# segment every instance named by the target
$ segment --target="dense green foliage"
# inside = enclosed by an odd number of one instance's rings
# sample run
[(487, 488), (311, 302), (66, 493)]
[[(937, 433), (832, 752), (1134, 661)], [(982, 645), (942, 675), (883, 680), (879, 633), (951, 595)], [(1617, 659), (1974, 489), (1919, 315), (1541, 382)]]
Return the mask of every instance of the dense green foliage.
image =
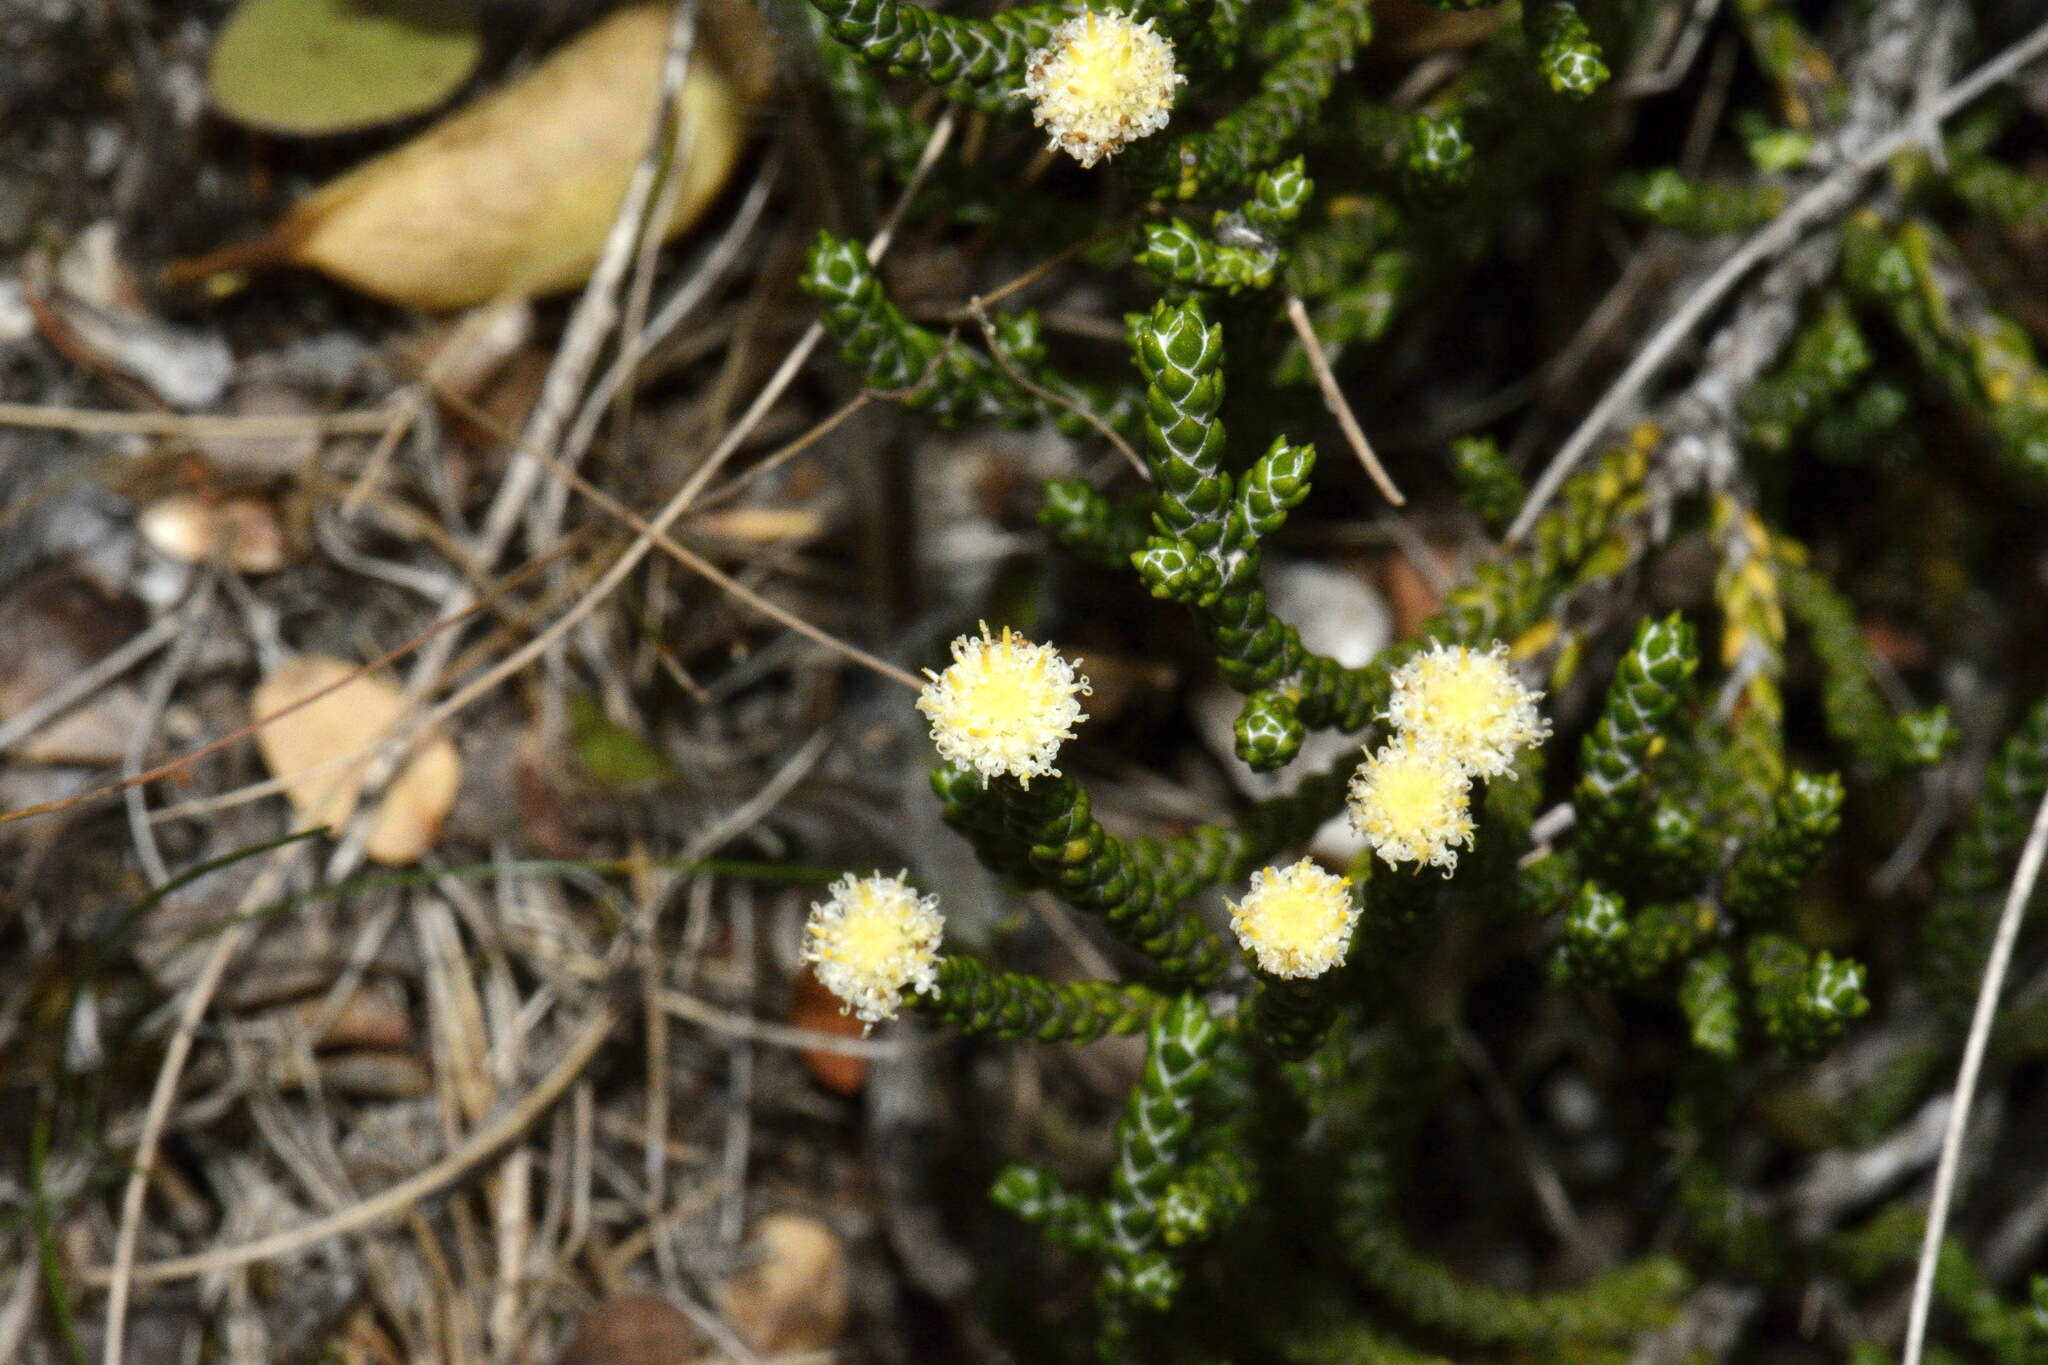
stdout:
[[(1933, 771), (1955, 779), (1958, 727), (1946, 709), (1902, 707), (1859, 595), (1882, 567), (1891, 601), (1929, 631), (1964, 597), (1958, 548), (1910, 528), (1861, 545), (1799, 498), (1854, 496), (1904, 525), (1930, 506), (2040, 498), (2048, 486), (2048, 386), (2021, 313), (1971, 272), (1984, 236), (2040, 228), (2048, 191), (2001, 149), (2026, 123), (2004, 101), (1959, 128), (1953, 154), (1909, 150), (1713, 317), (1691, 389), (1648, 390), (1511, 544), (1501, 543), (1546, 455), (1459, 426), (1398, 471), (1474, 551), (1426, 620), (1362, 665), (1318, 653), (1280, 605), (1268, 563), (1332, 482), (1330, 517), (1365, 495), (1286, 317), (1298, 302), (1342, 385), (1365, 391), (1381, 362), (1453, 384), (1471, 337), (1498, 343), (1470, 282), (1567, 185), (1643, 228), (1694, 289), (1728, 236), (1765, 226), (1878, 134), (1924, 113), (1877, 50), (1951, 61), (1914, 6), (1740, 1), (1719, 21), (1677, 0), (1527, 0), (1501, 23), (1458, 29), (1456, 61), (1410, 90), (1379, 66), (1367, 0), (1134, 4), (1176, 46), (1184, 77), (1170, 124), (1088, 174), (1055, 165), (1034, 191), (941, 170), (919, 203), (932, 222), (1002, 228), (1004, 194), (1085, 204), (1057, 244), (1030, 210), (1008, 221), (1025, 260), (1072, 248), (1058, 263), (1122, 303), (1127, 355), (1108, 378), (1056, 364), (1034, 313), (1006, 306), (982, 338), (920, 326), (852, 239), (821, 235), (802, 279), (846, 365), (869, 391), (947, 424), (1052, 425), (1092, 447), (1127, 439), (1145, 472), (1047, 480), (1035, 509), (1047, 553), (1079, 567), (1088, 594), (1138, 618), (1168, 602), (1193, 626), (1193, 666), (1241, 695), (1234, 755), (1257, 772), (1284, 771), (1318, 730), (1381, 746), (1395, 672), (1431, 646), (1492, 646), (1547, 688), (1557, 739), (1470, 793), (1477, 838), (1450, 878), (1358, 855), (1348, 893), (1362, 915), (1344, 967), (1310, 981), (1241, 962), (1204, 898), (1300, 851), (1341, 804), (1357, 756), (1225, 821), (1158, 838), (1105, 829), (1072, 750), (1066, 774), (1023, 781), (941, 764), (932, 781), (946, 820), (1010, 886), (1053, 894), (1128, 949), (1131, 982), (1054, 983), (952, 958), (922, 1010), (960, 1030), (1065, 1043), (1142, 1030), (1147, 1045), (1099, 1195), (1035, 1166), (1006, 1169), (994, 1199), (1094, 1276), (1094, 1338), (1104, 1359), (1428, 1360), (1760, 1359), (1820, 1283), (1828, 1303), (1895, 1272), (1899, 1240), (1842, 1228), (1871, 1214), (1857, 1202), (1794, 1217), (1785, 1168), (1811, 1151), (1874, 1145), (1938, 1091), (1956, 1023), (1974, 999), (2000, 891), (2048, 777), (2048, 703), (2032, 709), (1976, 780), (1948, 782), (1966, 808), (1931, 888), (1901, 873), (1875, 906), (1866, 850), (1896, 843)], [(1568, 1258), (1573, 1284), (1422, 1228), (1452, 1159), (1426, 1141), (1460, 1086), (1455, 1039), (1488, 1030), (1517, 1054), (1499, 1102), (1521, 1124), (1545, 1076), (1603, 1092), (1605, 1173), (1569, 1176), (1628, 1230)], [(882, 74), (1021, 128), (1024, 72), (1067, 8), (928, 11), (902, 0), (816, 0), (822, 68), (849, 130), (882, 173), (901, 176), (917, 148)], [(1706, 158), (1655, 129), (1631, 143), (1628, 118), (1688, 15), (1712, 23), (1726, 63), (1741, 59), (1739, 157)], [(2041, 1360), (2048, 1326), (1958, 1250), (1942, 1263), (1953, 1359)], [(1879, 1314), (1843, 1310), (1832, 1340), (1877, 1360)], [(1721, 1346), (1684, 1333), (1730, 1295), (1750, 1295)], [(1536, 1138), (1488, 1154), (1551, 1174)], [(1497, 1212), (1474, 1223), (1514, 1239), (1530, 1219)], [(1488, 1262), (1521, 1266), (1523, 1284), (1488, 1283)]]

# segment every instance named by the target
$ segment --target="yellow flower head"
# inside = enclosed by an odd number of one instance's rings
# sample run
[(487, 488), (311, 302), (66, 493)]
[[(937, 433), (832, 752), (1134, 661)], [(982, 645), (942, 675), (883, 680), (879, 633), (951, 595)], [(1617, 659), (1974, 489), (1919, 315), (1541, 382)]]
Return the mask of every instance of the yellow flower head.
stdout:
[(1231, 904), (1232, 927), (1242, 945), (1253, 953), (1261, 970), (1279, 977), (1316, 977), (1343, 962), (1359, 912), (1349, 894), (1350, 879), (1334, 875), (1305, 858), (1284, 869), (1266, 867), (1253, 874), (1251, 889), (1242, 902)]
[(1176, 86), (1186, 81), (1175, 69), (1172, 42), (1154, 31), (1150, 20), (1135, 21), (1116, 10), (1085, 10), (1059, 26), (1049, 44), (1030, 55), (1023, 90), (1033, 104), (1034, 122), (1048, 131), (1052, 146), (1063, 148), (1085, 167), (1112, 156), (1132, 141), (1161, 130), (1169, 120)]
[(1525, 686), (1512, 670), (1504, 643), (1496, 642), (1484, 651), (1440, 643), (1412, 658), (1393, 674), (1390, 702), (1385, 715), (1402, 733), (1419, 741), (1439, 743), (1446, 753), (1475, 776), (1494, 778), (1510, 771), (1521, 748), (1547, 740), (1551, 729), (1535, 707), (1542, 694)]
[(1004, 627), (1000, 637), (991, 637), (984, 622), (979, 636), (959, 636), (951, 645), (954, 662), (940, 674), (925, 670), (929, 680), (916, 705), (931, 721), (931, 734), (941, 758), (975, 768), (984, 778), (1007, 773), (1027, 785), (1031, 777), (1060, 775), (1053, 765), (1061, 742), (1074, 736), (1073, 726), (1084, 718), (1077, 697), (1090, 693), (1089, 683), (1051, 646), (1033, 644)]
[(1349, 788), (1349, 807), (1354, 826), (1386, 863), (1419, 862), (1454, 870), (1458, 847), (1471, 845), (1474, 827), (1469, 808), (1470, 774), (1440, 745), (1404, 737), (1369, 754), (1354, 775)]
[(876, 874), (861, 879), (848, 874), (831, 885), (828, 900), (813, 904), (806, 926), (804, 960), (812, 966), (816, 978), (867, 1026), (894, 1017), (905, 989), (936, 995), (938, 951), (944, 924), (934, 895), (921, 895), (906, 883), (902, 872), (892, 878)]

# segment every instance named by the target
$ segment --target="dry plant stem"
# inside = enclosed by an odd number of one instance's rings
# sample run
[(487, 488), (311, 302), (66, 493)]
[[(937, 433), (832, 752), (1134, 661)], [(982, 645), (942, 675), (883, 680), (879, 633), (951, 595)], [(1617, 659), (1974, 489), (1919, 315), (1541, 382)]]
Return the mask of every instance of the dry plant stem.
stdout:
[(122, 1365), (126, 1314), (148, 1178), (197, 1029), (232, 958), (249, 929), (251, 921), (241, 917), (273, 897), (277, 884), (301, 850), (297, 844), (279, 849), (268, 858), (243, 897), (236, 917), (223, 929), (190, 987), (153, 1087), (133, 1161), (124, 1187), (113, 1260), (108, 1276), (109, 1294), (102, 1365)]
[(666, 1141), (671, 1120), (668, 1078), (670, 1054), (668, 1015), (659, 1002), (659, 986), (667, 966), (660, 956), (659, 913), (660, 897), (655, 897), (645, 912), (646, 936), (638, 955), (642, 982), (642, 1024), (645, 1034), (645, 1136), (643, 1146), (643, 1178), (646, 1188), (646, 1217), (650, 1225), (661, 1222), (667, 1206), (668, 1158)]
[(1942, 1142), (1909, 1311), (1902, 1365), (1920, 1365), (1931, 1303), (1936, 1266), (1957, 1179), (1962, 1146), (1975, 1091), (2022, 917), (2040, 876), (2044, 854), (2048, 852), (2048, 797), (2044, 797), (2037, 810), (1998, 922), (1980, 986)]
[[(738, 448), (785, 391), (824, 336), (822, 325), (814, 323), (791, 351), (740, 420), (640, 534), (573, 606), (537, 636), (477, 679), (456, 691), (421, 719), (422, 726), (442, 724), (549, 649), (554, 641), (594, 611), (655, 546), (654, 535), (663, 533), (690, 508), (701, 489)], [(950, 109), (934, 128), (919, 163), (887, 221), (866, 250), (870, 262), (878, 261), (893, 239), (895, 228), (953, 134), (956, 114)], [(430, 662), (439, 663), (422, 657), (422, 669)]]
[(206, 604), (196, 597), (149, 626), (30, 705), (0, 723), (0, 754), (5, 752), (144, 659), (180, 634)]
[(1286, 305), (1287, 315), (1303, 348), (1328, 410), (1332, 413), (1365, 471), (1386, 500), (1395, 507), (1405, 506), (1407, 499), (1394, 484), (1373, 450), (1335, 378), (1301, 300), (1290, 293)]
[[(1590, 311), (1565, 346), (1537, 370), (1539, 401), (1548, 400), (1569, 386), (1606, 336), (1607, 338), (1665, 266), (1676, 235), (1659, 230), (1647, 235), (1630, 255), (1619, 277)], [(1511, 458), (1526, 451), (1525, 438), (1519, 433), (1510, 454)]]
[(1520, 1156), (1538, 1205), (1553, 1235), (1580, 1256), (1597, 1258), (1597, 1250), (1591, 1243), (1555, 1165), (1548, 1159), (1523, 1117), (1509, 1085), (1476, 1035), (1460, 1025), (1452, 1030), (1453, 1043), (1478, 1084), (1486, 1103), (1507, 1131)]
[(687, 866), (761, 823), (811, 770), (829, 749), (834, 737), (832, 728), (828, 723), (808, 739), (773, 773), (757, 792), (694, 834), (684, 846), (678, 863)]
[(701, 512), (731, 500), (760, 478), (780, 467), (833, 431), (876, 399), (871, 391), (863, 391), (779, 450), (749, 467), (699, 498), (695, 510)]
[(782, 1024), (726, 1010), (677, 990), (666, 990), (659, 995), (663, 1011), (721, 1034), (799, 1051), (807, 1050), (879, 1060), (899, 1058), (912, 1049), (905, 1041), (881, 1041), (850, 1037)]
[[(983, 311), (1036, 282), (1085, 251), (1126, 231), (1144, 214), (1135, 212), (1126, 215), (1110, 226), (1047, 257), (996, 288), (970, 300), (967, 305), (937, 314), (938, 320), (948, 324), (956, 324), (973, 319), (978, 308)], [(1107, 339), (1118, 344), (1124, 344), (1125, 333), (1122, 327), (1111, 324)]]
[[(705, 484), (740, 447), (786, 389), (825, 336), (822, 324), (814, 322), (802, 335), (747, 410), (652, 523), (662, 531), (677, 517), (692, 506)], [(956, 111), (949, 109), (935, 125), (917, 164), (886, 220), (863, 253), (871, 265), (878, 264), (889, 248), (902, 219), (953, 135), (956, 125)], [(634, 548), (643, 556), (648, 546), (644, 541)]]
[[(240, 1245), (134, 1266), (132, 1279), (135, 1284), (165, 1283), (234, 1268), (293, 1253), (327, 1239), (361, 1230), (410, 1211), (416, 1204), (443, 1191), (518, 1137), (568, 1089), (617, 1026), (610, 1008), (600, 1007), (573, 1037), (564, 1055), (531, 1090), (475, 1131), (434, 1165), (334, 1214)], [(88, 1284), (112, 1284), (112, 1269), (87, 1271), (85, 1279)]]
[(641, 536), (640, 544), (653, 544), (688, 569), (787, 628), (909, 689), (920, 690), (924, 683), (909, 672), (836, 637), (754, 592), (614, 499), (579, 474), (550, 458), (547, 463), (560, 479)]
[[(594, 382), (563, 443), (562, 456), (573, 465), (593, 439), (598, 425), (612, 400), (626, 391), (646, 356), (694, 311), (724, 279), (757, 226), (778, 176), (781, 161), (778, 154), (757, 178), (727, 230), (703, 262), (667, 296), (646, 326), (630, 335), (606, 371)], [(542, 512), (531, 533), (536, 545), (552, 541), (566, 506), (566, 488), (556, 482), (542, 494)]]
[(1141, 479), (1149, 484), (1152, 480), (1151, 472), (1137, 452), (1102, 419), (1084, 406), (1039, 385), (1016, 368), (1002, 350), (982, 299), (978, 297), (969, 300), (968, 311), (981, 330), (991, 358), (1010, 380), (1042, 401), (1071, 412), (1086, 422), (1115, 447)]
[(406, 391), (391, 419), (341, 501), (340, 512), (346, 518), (353, 518), (370, 495), (378, 489), (400, 442), (412, 431), (434, 389), (439, 366), (445, 352), (436, 355), (419, 382)]
[[(721, 1240), (727, 1249), (736, 1248), (744, 1231), (756, 1055), (750, 1039), (735, 1035), (728, 1045), (726, 1111), (720, 1165), (727, 1189), (720, 1201), (718, 1227)], [(758, 966), (756, 954), (756, 925), (749, 888), (734, 885), (729, 931), (732, 937), (734, 960), (744, 965), (746, 976), (745, 1002), (750, 1004), (758, 992)]]
[(648, 227), (665, 160), (663, 154), (672, 139), (665, 135), (684, 83), (695, 42), (698, 0), (676, 0), (667, 41), (658, 100), (643, 156), (636, 167), (598, 261), (576, 305), (544, 381), (539, 399), (480, 532), (478, 561), (491, 563), (506, 543), (518, 518), (527, 511), (529, 498), (542, 470), (531, 452), (553, 452), (599, 352), (618, 320), (617, 296), (636, 247)]
[(0, 402), (0, 426), (63, 431), (86, 434), (164, 436), (197, 439), (230, 438), (286, 438), (299, 436), (370, 435), (385, 432), (399, 414), (390, 407), (326, 415), (225, 415), (80, 409)]
[[(142, 769), (144, 758), (174, 691), (204, 635), (201, 629), (213, 603), (215, 582), (211, 570), (205, 571), (191, 588), (194, 598), (205, 605), (192, 617), (190, 630), (183, 631), (171, 647), (161, 668), (152, 676), (145, 689), (140, 713), (123, 752), (121, 774), (124, 779), (134, 778)], [(145, 788), (138, 784), (127, 787), (123, 794), (133, 845), (151, 888), (160, 888), (172, 879), (156, 841), (147, 810)]]
[[(664, 129), (681, 90), (695, 33), (697, 0), (677, 0), (663, 69), (661, 92), (646, 151), (634, 173), (599, 260), (575, 308), (522, 439), (493, 498), (470, 558), (485, 567), (497, 559), (527, 507), (541, 468), (532, 452), (553, 450), (600, 349), (617, 318), (616, 295), (640, 233), (644, 231), (661, 167)], [(422, 725), (393, 740), (366, 769), (358, 787), (364, 810), (352, 824), (330, 862), (330, 875), (340, 875), (358, 859), (372, 821), (375, 798), (398, 771)], [(405, 685), (407, 700), (422, 701), (438, 684), (457, 642), (454, 634), (435, 636), (420, 653)], [(440, 604), (443, 615), (466, 609), (477, 594), (465, 583), (457, 585)]]
[[(69, 809), (118, 794), (135, 785), (152, 782), (254, 735), (257, 731), (365, 675), (401, 659), (427, 641), (483, 610), (540, 569), (577, 546), (572, 539), (527, 563), (500, 581), (481, 599), (436, 622), (398, 646), (339, 680), (235, 731), (190, 750), (136, 776), (69, 797), (0, 813), (0, 825)], [(370, 745), (322, 764), (319, 771), (356, 761), (375, 746)], [(273, 778), (264, 793), (282, 789), (283, 783)]]
[(519, 1328), (522, 1315), (521, 1292), (525, 1285), (528, 1244), (531, 1231), (528, 1220), (533, 1154), (525, 1145), (514, 1145), (501, 1162), (493, 1204), (494, 1256), (496, 1271), (491, 1310), (487, 1324), (495, 1358), (508, 1358), (517, 1348), (522, 1338)]
[(1531, 491), (1503, 539), (1510, 548), (1520, 541), (1570, 474), (1617, 417), (1723, 297), (1755, 267), (1792, 246), (1806, 230), (1844, 210), (1863, 179), (1994, 86), (2010, 78), (2048, 50), (2048, 23), (2043, 23), (1930, 103), (1924, 119), (1914, 118), (1870, 144), (1795, 200), (1774, 220), (1745, 239), (1650, 338), (1559, 449)]
[(1656, 69), (1629, 76), (1620, 92), (1628, 98), (1640, 98), (1666, 93), (1682, 81), (1690, 69), (1701, 42), (1720, 4), (1720, 0), (1694, 0), (1681, 28), (1667, 49), (1668, 54)]

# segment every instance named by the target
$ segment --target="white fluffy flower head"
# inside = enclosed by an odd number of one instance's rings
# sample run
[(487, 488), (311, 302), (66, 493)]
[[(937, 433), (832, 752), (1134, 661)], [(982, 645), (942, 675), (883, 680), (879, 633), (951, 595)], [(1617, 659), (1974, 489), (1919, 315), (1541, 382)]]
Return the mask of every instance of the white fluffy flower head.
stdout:
[(1550, 728), (1535, 706), (1543, 694), (1525, 686), (1512, 669), (1505, 644), (1497, 641), (1484, 651), (1439, 643), (1412, 658), (1392, 675), (1392, 691), (1385, 717), (1404, 734), (1419, 742), (1434, 742), (1475, 776), (1493, 778), (1511, 771), (1520, 750), (1549, 738)]
[(851, 1011), (868, 1026), (893, 1017), (906, 989), (936, 995), (938, 953), (944, 922), (934, 895), (921, 895), (899, 874), (894, 878), (876, 874), (859, 879), (849, 874), (831, 885), (829, 899), (813, 905), (805, 927), (804, 958), (821, 984), (844, 1002), (843, 1012)]
[(1005, 627), (999, 637), (991, 637), (984, 622), (979, 636), (959, 636), (951, 645), (954, 662), (941, 673), (930, 673), (916, 705), (931, 721), (931, 734), (941, 758), (976, 769), (985, 780), (998, 774), (1016, 777), (1027, 786), (1031, 777), (1060, 775), (1053, 763), (1062, 742), (1075, 736), (1073, 726), (1085, 718), (1077, 698), (1090, 692), (1089, 682), (1052, 647), (1029, 642)]
[(1241, 902), (1231, 904), (1232, 927), (1242, 945), (1253, 954), (1261, 970), (1279, 977), (1302, 978), (1319, 976), (1344, 961), (1359, 913), (1349, 892), (1350, 879), (1327, 872), (1307, 857), (1286, 868), (1265, 867), (1253, 875), (1251, 889)]
[(1083, 10), (1056, 29), (1050, 43), (1030, 54), (1023, 90), (1033, 104), (1034, 123), (1048, 131), (1052, 146), (1063, 148), (1086, 168), (1112, 156), (1132, 141), (1159, 131), (1169, 121), (1176, 87), (1186, 80), (1175, 68), (1172, 42), (1154, 31), (1150, 20), (1135, 21), (1116, 10)]
[(1349, 809), (1355, 827), (1386, 863), (1419, 862), (1454, 870), (1460, 846), (1471, 847), (1474, 827), (1470, 814), (1470, 775), (1441, 745), (1404, 737), (1369, 754), (1354, 775), (1349, 788)]

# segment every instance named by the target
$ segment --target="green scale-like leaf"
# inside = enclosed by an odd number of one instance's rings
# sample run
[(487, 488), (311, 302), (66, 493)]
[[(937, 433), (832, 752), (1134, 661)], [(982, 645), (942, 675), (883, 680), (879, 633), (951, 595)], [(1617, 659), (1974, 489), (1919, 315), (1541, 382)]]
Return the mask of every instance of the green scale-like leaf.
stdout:
[(1023, 78), (1030, 53), (1048, 43), (1054, 30), (1072, 7), (1055, 3), (1008, 10), (986, 20), (930, 12), (908, 0), (811, 0), (830, 25), (833, 36), (863, 60), (940, 88), (948, 97), (991, 112), (1013, 111), (1020, 107)]
[(1981, 790), (1939, 871), (1936, 903), (1922, 926), (1922, 976), (1927, 989), (1956, 1025), (1966, 1019), (1976, 996), (2001, 899), (2038, 804), (2048, 789), (2048, 701), (2043, 701), (2026, 715), (1984, 774)]
[(1618, 665), (1599, 718), (1581, 746), (1582, 774), (1575, 797), (1582, 855), (1592, 867), (1617, 874), (1630, 885), (1632, 861), (1642, 854), (1649, 837), (1649, 781), (1646, 766), (1654, 747), (1669, 733), (1698, 660), (1693, 628), (1676, 614), (1662, 621), (1645, 620)]
[(1032, 975), (994, 970), (973, 959), (955, 955), (940, 960), (936, 990), (915, 1000), (921, 1013), (960, 1031), (1048, 1042), (1087, 1043), (1108, 1034), (1132, 1034), (1146, 1029), (1166, 998), (1144, 986), (1117, 982), (1053, 982)]
[(1329, 95), (1340, 71), (1371, 35), (1370, 0), (1316, 0), (1299, 5), (1294, 46), (1262, 73), (1258, 90), (1209, 130), (1176, 139), (1141, 163), (1162, 185), (1162, 192), (1187, 199), (1249, 180), (1287, 154)]

